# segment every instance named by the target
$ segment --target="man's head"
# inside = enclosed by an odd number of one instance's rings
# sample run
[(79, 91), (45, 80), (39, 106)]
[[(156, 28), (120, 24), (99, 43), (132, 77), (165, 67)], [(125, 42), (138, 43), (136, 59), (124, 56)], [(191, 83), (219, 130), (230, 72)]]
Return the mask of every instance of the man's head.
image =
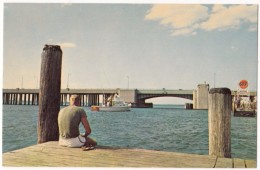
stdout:
[(72, 95), (70, 98), (70, 105), (73, 106), (71, 105), (80, 106), (80, 99), (79, 95)]

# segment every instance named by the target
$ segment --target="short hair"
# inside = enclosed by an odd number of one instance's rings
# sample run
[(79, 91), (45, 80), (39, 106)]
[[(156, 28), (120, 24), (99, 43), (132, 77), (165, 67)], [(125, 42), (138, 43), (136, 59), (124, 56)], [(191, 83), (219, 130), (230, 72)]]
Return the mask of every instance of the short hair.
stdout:
[(71, 95), (70, 100), (70, 105), (72, 105), (76, 103), (79, 103), (80, 101), (80, 96), (78, 95)]

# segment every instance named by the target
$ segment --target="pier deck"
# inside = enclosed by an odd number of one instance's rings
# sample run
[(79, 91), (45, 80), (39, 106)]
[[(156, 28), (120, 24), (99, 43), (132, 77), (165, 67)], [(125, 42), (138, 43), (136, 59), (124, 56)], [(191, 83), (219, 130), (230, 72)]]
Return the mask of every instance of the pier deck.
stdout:
[(105, 147), (98, 146), (95, 150), (83, 151), (79, 148), (72, 148), (62, 147), (58, 145), (58, 142), (46, 142), (46, 143), (35, 145), (25, 148), (5, 153), (2, 155), (3, 166), (20, 167), (43, 167), (47, 166), (54, 167), (121, 167), (153, 167), (194, 168), (256, 168), (256, 161), (252, 160), (246, 160), (235, 158), (217, 158), (216, 156), (202, 155), (180, 153), (139, 149), (129, 149)]

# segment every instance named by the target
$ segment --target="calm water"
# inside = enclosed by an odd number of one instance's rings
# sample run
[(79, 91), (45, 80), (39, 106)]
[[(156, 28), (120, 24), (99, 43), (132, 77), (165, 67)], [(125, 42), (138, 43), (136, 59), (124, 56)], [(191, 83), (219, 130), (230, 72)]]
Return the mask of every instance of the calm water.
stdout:
[[(167, 105), (169, 106), (156, 106), (153, 108), (146, 109), (132, 108), (130, 112), (106, 112), (91, 112), (89, 107), (85, 107), (87, 114), (93, 131), (91, 137), (97, 140), (99, 145), (108, 146), (116, 146), (132, 148), (137, 148), (168, 151), (187, 153), (203, 154), (208, 155), (208, 115), (207, 110), (186, 110), (181, 106)], [(3, 152), (11, 151), (17, 149), (36, 144), (37, 138), (37, 122), (38, 106), (27, 106), (3, 105)], [(256, 159), (256, 148), (257, 142), (256, 131), (257, 127), (256, 125), (258, 119), (254, 118), (232, 117), (231, 129), (232, 137), (232, 157), (244, 158), (245, 159)], [(83, 127), (81, 127), (82, 132), (84, 132)]]

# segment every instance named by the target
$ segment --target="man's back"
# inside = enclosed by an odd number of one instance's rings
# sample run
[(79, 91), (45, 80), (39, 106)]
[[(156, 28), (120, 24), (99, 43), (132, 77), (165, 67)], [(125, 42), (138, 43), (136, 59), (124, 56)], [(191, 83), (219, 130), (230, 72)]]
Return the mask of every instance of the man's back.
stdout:
[(75, 106), (69, 106), (67, 107), (62, 109), (59, 113), (58, 118), (59, 132), (61, 137), (66, 138), (73, 138), (78, 137), (80, 133), (79, 130), (79, 126), (82, 117), (86, 117), (86, 113), (83, 108)]

